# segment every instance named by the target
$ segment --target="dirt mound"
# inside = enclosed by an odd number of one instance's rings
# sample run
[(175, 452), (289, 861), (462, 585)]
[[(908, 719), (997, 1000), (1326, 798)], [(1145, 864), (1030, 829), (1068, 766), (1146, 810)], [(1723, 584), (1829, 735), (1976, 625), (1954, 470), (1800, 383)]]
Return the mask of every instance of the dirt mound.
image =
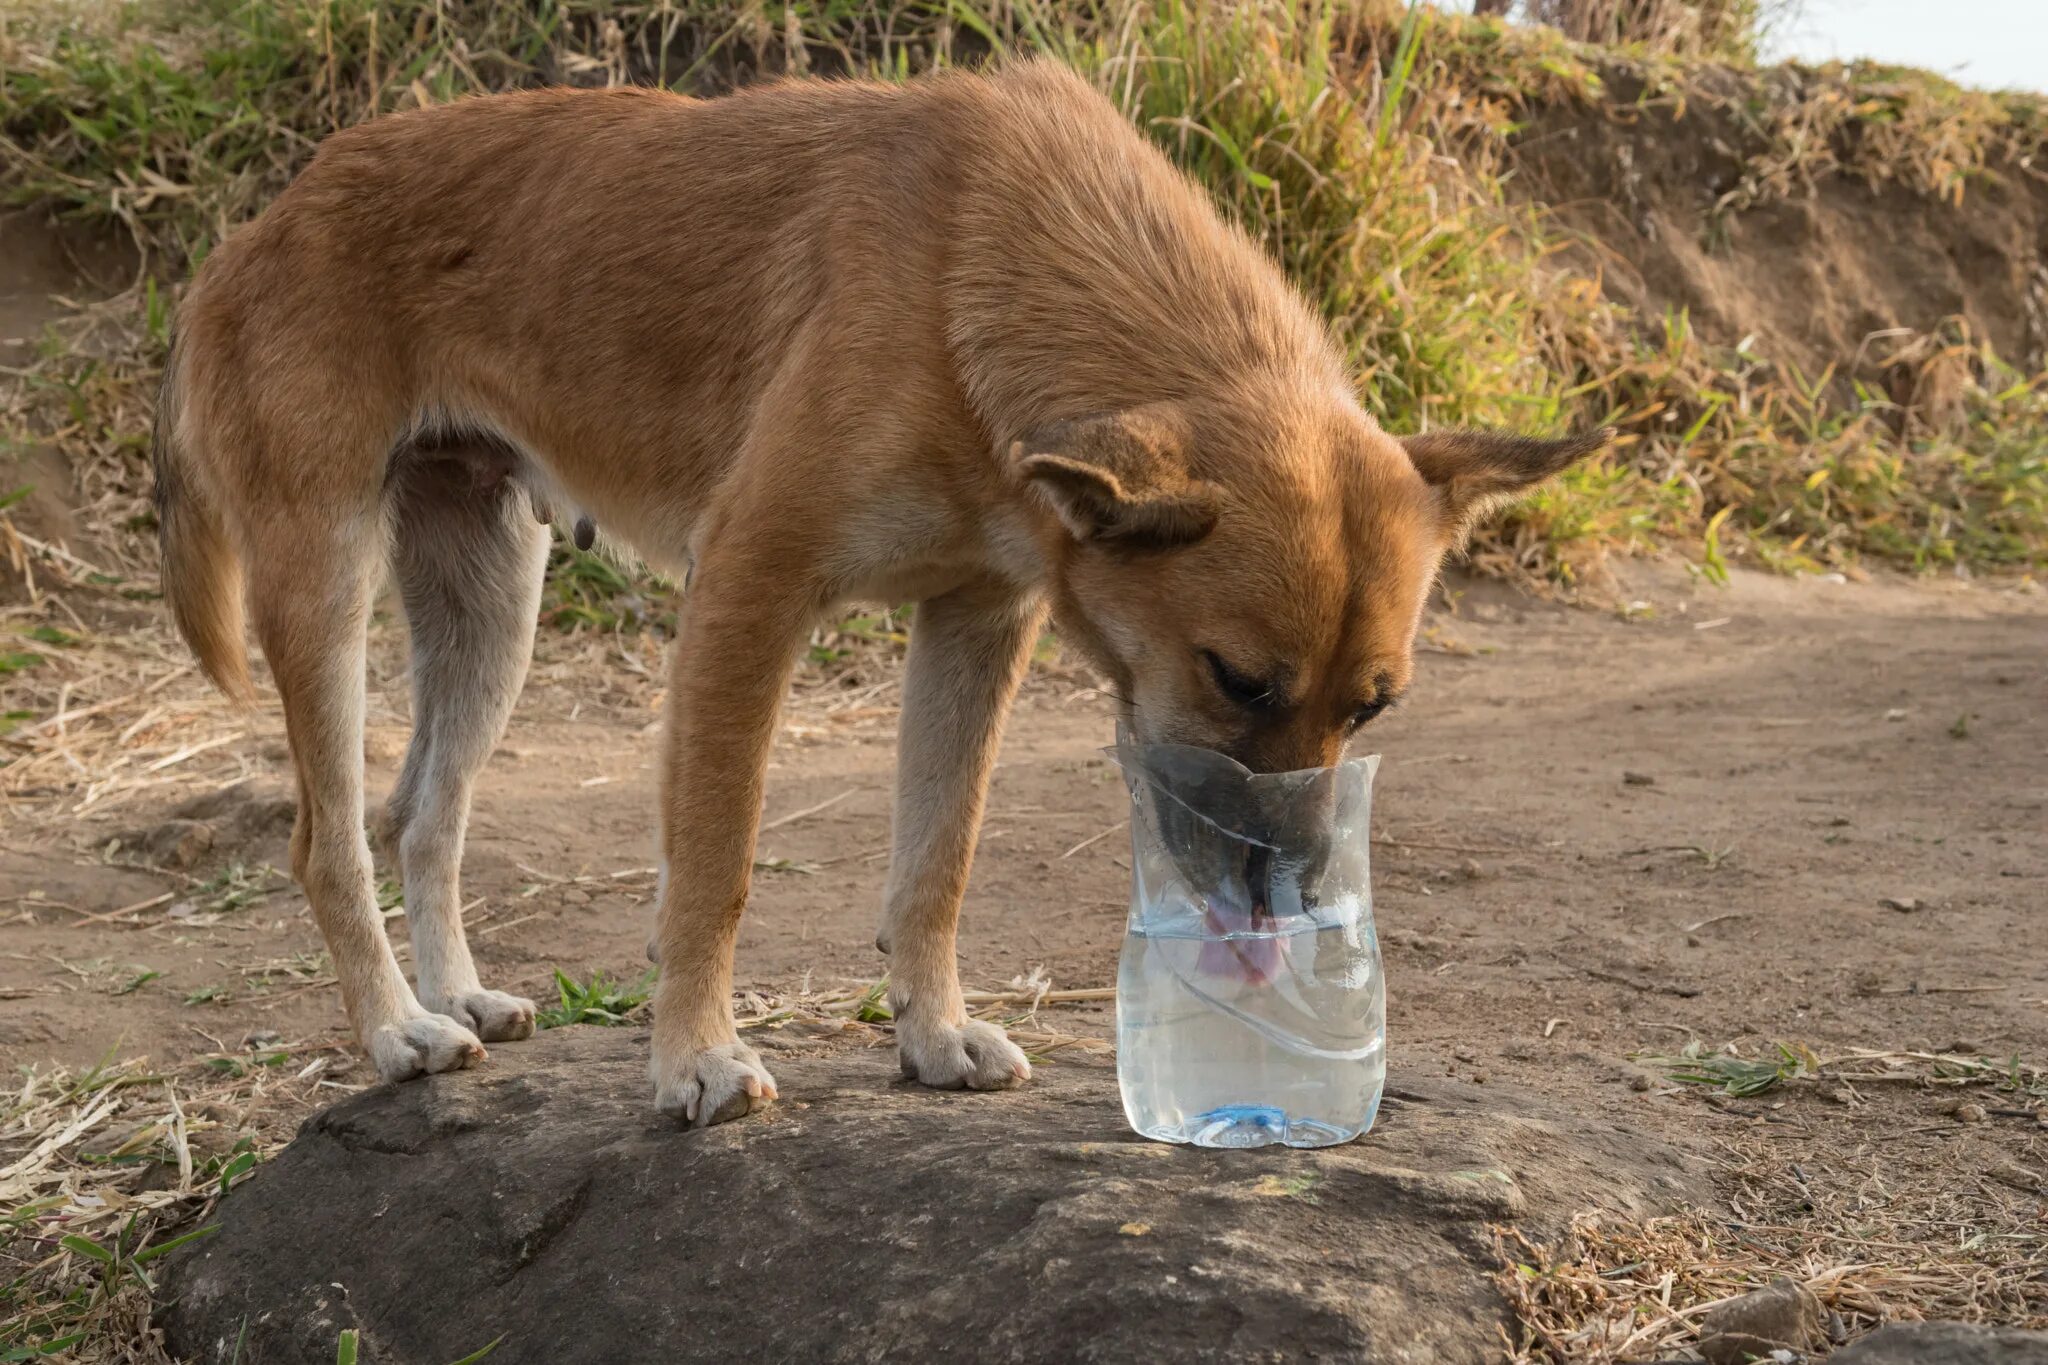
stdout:
[[(1871, 334), (1899, 327), (1924, 332), (1958, 316), (2009, 361), (2030, 370), (2048, 362), (2048, 176), (1995, 150), (1953, 201), (1909, 185), (1899, 167), (1891, 180), (1850, 169), (1868, 155), (1849, 145), (1801, 152), (1782, 146), (1767, 124), (1806, 95), (1794, 69), (1752, 74), (1703, 68), (1683, 99), (1660, 97), (1630, 65), (1600, 65), (1604, 99), (1534, 105), (1515, 144), (1519, 193), (1550, 208), (1553, 224), (1583, 238), (1574, 267), (1598, 273), (1608, 296), (1635, 309), (1647, 330), (1659, 329), (1666, 310), (1686, 309), (1703, 338), (1730, 347), (1749, 337), (1757, 354), (1797, 364), (1811, 379), (1831, 364), (1846, 372), (1871, 358)], [(1835, 136), (1853, 137), (1853, 122)]]
[(1370, 1138), (1326, 1152), (1208, 1153), (1147, 1143), (1127, 1131), (1107, 1067), (1047, 1064), (1027, 1089), (1006, 1095), (944, 1095), (903, 1084), (890, 1052), (769, 1033), (785, 1101), (760, 1118), (695, 1132), (657, 1122), (645, 1095), (644, 1033), (566, 1028), (496, 1052), (487, 1069), (368, 1091), (309, 1120), (292, 1146), (224, 1201), (220, 1231), (174, 1260), (163, 1326), (180, 1357), (269, 1361), (332, 1361), (340, 1331), (357, 1329), (365, 1360), (442, 1365), (503, 1336), (497, 1360), (558, 1362), (617, 1358), (619, 1342), (663, 1359), (840, 1361), (936, 1358), (971, 1342), (975, 1360), (1497, 1359), (1506, 1322), (1487, 1225), (1512, 1220), (1549, 1227), (1588, 1205), (1644, 1213), (1689, 1192), (1688, 1165), (1672, 1148), (1570, 1107), (1505, 1088), (1436, 1080), (1395, 1087)]
[(122, 848), (137, 850), (152, 864), (188, 870), (203, 863), (234, 857), (268, 856), (280, 849), (289, 835), (295, 814), (295, 803), (282, 784), (265, 779), (253, 779), (195, 796), (173, 807), (161, 823), (126, 830), (116, 836)]

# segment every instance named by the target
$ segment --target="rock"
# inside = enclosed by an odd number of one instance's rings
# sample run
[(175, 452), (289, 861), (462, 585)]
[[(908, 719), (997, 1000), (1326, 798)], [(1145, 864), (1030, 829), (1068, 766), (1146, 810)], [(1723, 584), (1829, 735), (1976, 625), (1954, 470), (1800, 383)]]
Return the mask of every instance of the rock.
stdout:
[(1917, 898), (1909, 897), (1882, 897), (1879, 903), (1882, 907), (1903, 913), (1915, 912), (1921, 908), (1921, 903)]
[(2048, 1333), (1945, 1322), (1890, 1323), (1831, 1356), (1832, 1365), (2048, 1365)]
[(1653, 786), (1656, 782), (1655, 776), (1647, 773), (1636, 771), (1624, 771), (1623, 776), (1624, 785), (1635, 786)]
[(196, 865), (213, 847), (216, 835), (212, 826), (200, 820), (173, 818), (152, 829), (142, 841), (144, 850), (154, 863), (180, 869), (188, 869)]
[(1514, 1219), (1534, 1236), (1556, 1237), (1574, 1213), (1603, 1207), (1639, 1219), (1701, 1195), (1690, 1162), (1662, 1142), (1536, 1094), (1396, 1076), (1375, 1130), (1360, 1142), (1321, 1151), (1208, 1152), (1147, 1142), (1125, 1128), (1112, 1068), (1091, 1061), (1049, 1061), (1016, 1093), (937, 1093), (901, 1081), (893, 1051), (783, 1032), (766, 1036), (784, 1100), (755, 1118), (696, 1132), (659, 1120), (647, 1099), (644, 1032), (578, 1026), (494, 1049), (485, 1068), (367, 1090), (308, 1120), (292, 1144), (222, 1201), (218, 1232), (168, 1257), (161, 1325), (180, 1359), (265, 1361), (331, 1363), (341, 1329), (360, 1332), (360, 1358), (381, 1365), (444, 1365), (504, 1336), (494, 1360), (568, 1362), (630, 1359), (840, 1362), (958, 1358), (982, 1362), (1299, 1360), (1493, 1362), (1507, 1321), (1488, 1225)]
[(1822, 1311), (1818, 1300), (1803, 1284), (1781, 1277), (1765, 1287), (1740, 1296), (1709, 1311), (1701, 1322), (1699, 1351), (1711, 1365), (1741, 1365), (1755, 1358), (1767, 1358), (1772, 1351), (1784, 1349), (1800, 1353), (1823, 1344)]

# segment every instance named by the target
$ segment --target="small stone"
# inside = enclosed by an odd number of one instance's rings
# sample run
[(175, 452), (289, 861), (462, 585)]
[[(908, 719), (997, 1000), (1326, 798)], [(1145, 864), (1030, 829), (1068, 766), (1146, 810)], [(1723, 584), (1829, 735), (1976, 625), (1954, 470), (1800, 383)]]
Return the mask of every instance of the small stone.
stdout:
[(1989, 1174), (2003, 1183), (2028, 1193), (2040, 1193), (2048, 1190), (2048, 1180), (2038, 1173), (2015, 1163), (2007, 1163), (1990, 1168)]
[(179, 869), (192, 868), (213, 846), (216, 837), (212, 826), (204, 822), (190, 819), (170, 819), (151, 831), (146, 841), (147, 850), (157, 860)]
[(1740, 1365), (1757, 1358), (1769, 1358), (1774, 1351), (1804, 1352), (1822, 1345), (1822, 1308), (1817, 1298), (1803, 1284), (1781, 1277), (1765, 1287), (1740, 1296), (1709, 1311), (1702, 1322), (1699, 1351), (1711, 1365)]
[(582, 890), (571, 888), (564, 891), (561, 896), (562, 900), (566, 903), (574, 905), (586, 905), (590, 903), (590, 896)]
[(1915, 912), (1922, 908), (1922, 902), (1916, 898), (1908, 897), (1885, 897), (1880, 899), (1879, 903), (1882, 907), (1903, 913)]
[(1655, 786), (1656, 780), (1653, 775), (1637, 771), (1629, 770), (1623, 772), (1623, 781), (1626, 786)]

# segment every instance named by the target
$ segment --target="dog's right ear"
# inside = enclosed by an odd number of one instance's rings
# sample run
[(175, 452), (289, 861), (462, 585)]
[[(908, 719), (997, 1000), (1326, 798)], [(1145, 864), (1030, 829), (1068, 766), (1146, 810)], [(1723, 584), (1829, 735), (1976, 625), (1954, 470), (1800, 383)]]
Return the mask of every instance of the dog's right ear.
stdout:
[(1010, 453), (1017, 473), (1038, 491), (1077, 541), (1141, 549), (1170, 548), (1198, 541), (1215, 526), (1221, 497), (1216, 486), (1189, 477), (1186, 463), (1187, 429), (1173, 410), (1156, 406), (1050, 424), (1013, 443)]

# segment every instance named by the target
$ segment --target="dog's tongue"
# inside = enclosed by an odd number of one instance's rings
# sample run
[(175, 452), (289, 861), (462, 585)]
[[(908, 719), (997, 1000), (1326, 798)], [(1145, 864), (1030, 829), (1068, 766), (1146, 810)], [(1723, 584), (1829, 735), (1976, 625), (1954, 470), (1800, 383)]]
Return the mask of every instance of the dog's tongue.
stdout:
[[(1204, 943), (1197, 960), (1197, 971), (1211, 977), (1238, 981), (1255, 986), (1270, 983), (1279, 973), (1282, 953), (1281, 939), (1274, 933), (1276, 920), (1260, 906), (1243, 908), (1207, 902), (1204, 911), (1204, 929), (1219, 938)], [(1221, 938), (1226, 934), (1260, 935), (1256, 937)]]

